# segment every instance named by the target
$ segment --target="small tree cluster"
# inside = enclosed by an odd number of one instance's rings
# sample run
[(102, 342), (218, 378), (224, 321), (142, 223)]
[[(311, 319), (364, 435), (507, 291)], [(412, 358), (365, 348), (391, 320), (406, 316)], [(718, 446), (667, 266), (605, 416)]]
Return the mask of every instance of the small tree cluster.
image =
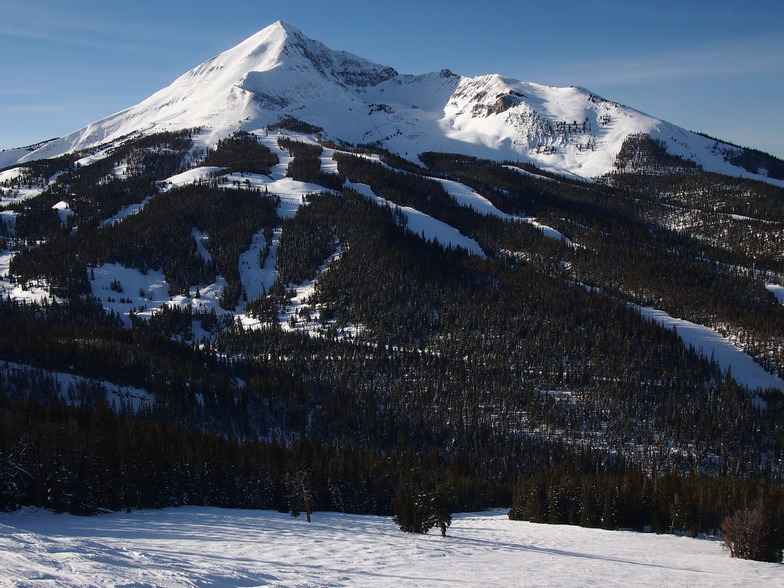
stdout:
[(452, 490), (447, 485), (438, 485), (434, 490), (424, 491), (417, 485), (409, 483), (404, 483), (399, 486), (396, 492), (394, 501), (395, 523), (399, 525), (401, 531), (426, 534), (431, 528), (439, 527), (442, 537), (446, 537), (446, 532), (452, 521), (451, 512), (455, 501)]
[(766, 516), (765, 508), (761, 500), (752, 507), (745, 507), (726, 517), (720, 528), (720, 533), (724, 539), (723, 545), (729, 549), (732, 557), (761, 561), (774, 562), (780, 562), (782, 558), (782, 542), (772, 525), (770, 517)]

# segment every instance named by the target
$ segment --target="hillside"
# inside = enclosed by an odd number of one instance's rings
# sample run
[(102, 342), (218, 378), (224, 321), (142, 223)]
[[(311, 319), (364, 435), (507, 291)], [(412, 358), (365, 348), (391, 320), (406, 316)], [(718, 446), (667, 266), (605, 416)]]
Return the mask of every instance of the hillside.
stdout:
[[(545, 88), (492, 76), (469, 80), (447, 72), (412, 78), (312, 41), (279, 22), (197, 68), (145, 102), (28, 154), (23, 162), (0, 172), (0, 509), (31, 505), (75, 513), (186, 505), (289, 509), (292, 479), (305, 472), (323, 510), (391, 515), (402, 497), (449, 486), (456, 512), (511, 505), (519, 518), (594, 527), (716, 532), (725, 517), (744, 507), (764, 509), (773, 559), (781, 558), (784, 442), (784, 304), (784, 190), (774, 179), (777, 162), (745, 150), (744, 165), (770, 163), (769, 177), (751, 177), (698, 137), (685, 134), (677, 149), (639, 114), (573, 89)], [(628, 120), (601, 148), (578, 147), (577, 136), (593, 142), (600, 110)], [(531, 144), (509, 160), (522, 128), (504, 118), (511, 112), (541, 129), (539, 154)], [(587, 123), (554, 124), (577, 107), (591, 110)], [(548, 143), (547, 129), (573, 139)], [(502, 85), (511, 92), (486, 101)]]

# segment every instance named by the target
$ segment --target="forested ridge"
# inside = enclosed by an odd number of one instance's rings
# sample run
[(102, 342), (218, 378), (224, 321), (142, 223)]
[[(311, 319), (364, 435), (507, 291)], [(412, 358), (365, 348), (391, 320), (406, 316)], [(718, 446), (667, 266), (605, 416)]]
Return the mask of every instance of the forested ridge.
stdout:
[[(291, 479), (306, 472), (319, 508), (390, 515), (403, 489), (450, 488), (456, 510), (510, 505), (513, 518), (594, 526), (715, 533), (724, 518), (745, 507), (764, 506), (771, 536), (783, 546), (784, 395), (780, 389), (748, 390), (714, 360), (684, 346), (678, 335), (644, 318), (635, 305), (650, 305), (724, 333), (771, 373), (784, 374), (784, 308), (765, 287), (782, 283), (784, 189), (704, 172), (643, 136), (632, 137), (619, 155), (616, 171), (594, 183), (548, 174), (526, 164), (491, 162), (448, 153), (422, 153), (419, 165), (374, 148), (320, 143), (297, 133), (318, 131), (286, 121), (275, 140), (244, 132), (225, 138), (209, 150), (193, 148), (197, 130), (127, 139), (99, 156), (82, 154), (29, 163), (3, 184), (2, 247), (10, 258), (0, 315), (0, 509), (30, 504), (86, 514), (108, 509), (194, 504), (289, 509)], [(191, 297), (192, 304), (171, 304), (145, 314), (145, 292), (126, 292), (117, 279), (111, 296), (141, 301), (125, 321), (94, 294), (95, 273), (108, 266), (164, 274), (171, 297)], [(288, 179), (324, 187), (306, 195), (294, 214), (281, 216), (280, 196), (252, 184), (281, 163), (276, 151), (289, 153)], [(406, 225), (409, 208), (442, 222), (478, 243), (484, 257), (417, 235)], [(239, 259), (261, 238), (258, 269), (274, 259), (276, 280), (258, 296), (248, 296)], [(488, 200), (499, 213), (483, 215), (452, 197), (439, 179), (458, 181)], [(215, 283), (223, 283), (219, 307), (206, 311), (195, 300)], [(212, 169), (184, 186), (166, 181), (181, 171)], [(149, 397), (136, 406), (110, 390), (143, 390)], [(312, 283), (306, 302), (286, 316), (301, 284)], [(58, 297), (34, 301), (19, 294), (45, 288)], [(338, 174), (323, 170), (326, 150), (333, 153)], [(553, 238), (525, 219), (532, 218), (564, 236)], [(368, 186), (386, 205), (364, 196), (358, 186)], [(21, 189), (36, 190), (31, 198), (14, 197)]]

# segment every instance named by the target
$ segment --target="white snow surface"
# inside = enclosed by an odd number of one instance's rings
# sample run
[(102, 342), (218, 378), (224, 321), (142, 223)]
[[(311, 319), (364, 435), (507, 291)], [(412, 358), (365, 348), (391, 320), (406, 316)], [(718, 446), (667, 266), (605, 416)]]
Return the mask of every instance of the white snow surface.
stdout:
[(247, 294), (248, 300), (252, 301), (264, 295), (274, 283), (277, 277), (277, 271), (275, 267), (277, 256), (277, 250), (282, 232), (281, 228), (279, 227), (273, 231), (273, 239), (263, 267), (259, 265), (259, 257), (266, 244), (262, 229), (253, 235), (251, 246), (241, 255), (239, 261), (239, 268), (242, 282)]
[(130, 313), (135, 313), (143, 317), (149, 317), (154, 310), (169, 302), (169, 286), (162, 272), (158, 270), (150, 270), (145, 274), (136, 269), (123, 266), (119, 264), (111, 263), (95, 267), (90, 269), (90, 284), (93, 296), (98, 298), (105, 309), (114, 311), (122, 318), (125, 325), (130, 326)]
[(161, 182), (161, 185), (168, 189), (185, 185), (192, 184), (211, 179), (215, 174), (219, 174), (223, 168), (211, 166), (203, 166), (186, 170)]
[(69, 204), (65, 201), (60, 201), (53, 205), (52, 209), (56, 210), (61, 222), (64, 223), (66, 222), (68, 218), (74, 214), (73, 210), (71, 210)]
[(535, 217), (523, 217), (507, 214), (497, 208), (487, 199), (479, 194), (470, 187), (455, 181), (436, 178), (429, 178), (440, 183), (441, 183), (446, 192), (460, 205), (471, 209), (480, 214), (494, 216), (504, 220), (510, 220), (527, 222), (540, 229), (545, 236), (571, 244), (570, 240), (558, 231), (537, 221)]
[(0, 153), (0, 168), (2, 168), (14, 165), (21, 159), (32, 152), (35, 149), (29, 148), (16, 148), (12, 149), (3, 149)]
[(466, 586), (526, 586), (549, 587), (590, 586), (685, 587), (782, 586), (783, 565), (732, 559), (717, 539), (603, 530), (512, 521), (501, 511), (455, 515), (447, 537), (401, 533), (390, 518), (316, 512), (311, 524), (278, 512), (185, 507), (170, 509), (78, 517), (32, 509), (0, 515), (0, 586), (156, 586), (161, 587), (226, 586), (331, 587)]
[(774, 388), (784, 391), (784, 379), (767, 372), (749, 356), (727, 339), (712, 329), (683, 319), (675, 318), (663, 311), (649, 307), (638, 307), (643, 316), (668, 328), (674, 328), (686, 347), (691, 345), (705, 357), (715, 359), (724, 371), (730, 371), (733, 378), (737, 382), (748, 387), (750, 390)]
[(766, 284), (765, 287), (770, 293), (772, 293), (781, 304), (784, 304), (784, 286), (776, 284)]
[(455, 181), (432, 177), (428, 179), (439, 182), (447, 193), (460, 205), (471, 209), (482, 215), (494, 216), (506, 220), (514, 220), (518, 218), (503, 212), (496, 207), (486, 198), (478, 193), (470, 187)]
[(55, 299), (50, 292), (48, 284), (45, 280), (41, 280), (31, 281), (24, 287), (15, 281), (12, 281), (9, 276), (10, 263), (15, 253), (4, 251), (0, 251), (0, 296), (7, 297), (13, 300), (34, 303), (43, 303), (50, 302)]
[[(4, 184), (12, 184), (20, 178), (29, 169), (24, 167), (18, 167), (0, 171), (0, 206), (4, 206), (21, 202), (25, 200), (33, 198), (41, 194), (47, 188), (48, 184), (32, 186), (26, 185), (3, 188)], [(56, 175), (48, 180), (49, 183), (55, 179)]]
[(462, 234), (458, 230), (451, 226), (411, 207), (398, 207), (394, 203), (376, 195), (368, 185), (358, 183), (348, 182), (346, 186), (366, 196), (381, 206), (388, 206), (394, 209), (400, 210), (406, 219), (406, 229), (428, 241), (439, 242), (442, 246), (453, 247), (462, 247), (472, 254), (485, 258), (486, 256), (476, 241)]
[(0, 372), (8, 375), (17, 372), (27, 372), (36, 373), (40, 371), (53, 378), (58, 386), (60, 399), (72, 405), (79, 405), (79, 400), (70, 397), (69, 390), (71, 386), (77, 387), (82, 386), (104, 391), (107, 405), (117, 412), (124, 407), (135, 412), (152, 404), (153, 396), (148, 391), (136, 387), (119, 385), (105, 380), (95, 380), (68, 373), (43, 370), (27, 365), (5, 361), (0, 364)]
[(195, 68), (140, 103), (35, 149), (2, 152), (5, 165), (58, 155), (141, 134), (201, 127), (209, 145), (240, 128), (252, 130), (266, 127), (288, 115), (323, 128), (328, 137), (356, 144), (377, 143), (414, 161), (424, 151), (455, 152), (497, 160), (532, 162), (548, 170), (590, 178), (602, 175), (613, 169), (615, 158), (625, 138), (632, 133), (645, 133), (664, 142), (670, 152), (696, 161), (707, 170), (764, 180), (784, 186), (784, 182), (728, 164), (723, 152), (736, 152), (737, 148), (709, 139), (576, 87), (559, 88), (515, 80), (494, 74), (469, 78), (445, 71), (420, 75), (399, 75), (395, 70), (342, 51), (335, 51), (303, 35), (298, 29), (279, 21)]

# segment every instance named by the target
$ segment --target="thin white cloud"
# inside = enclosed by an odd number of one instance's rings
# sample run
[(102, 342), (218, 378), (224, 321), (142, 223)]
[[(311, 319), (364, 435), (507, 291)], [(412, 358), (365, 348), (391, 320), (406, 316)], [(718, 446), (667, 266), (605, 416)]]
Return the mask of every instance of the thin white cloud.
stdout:
[(572, 79), (581, 79), (594, 84), (647, 84), (689, 78), (724, 76), (744, 76), (760, 74), (784, 75), (784, 37), (765, 35), (754, 38), (729, 40), (721, 45), (684, 46), (650, 54), (582, 62), (572, 62), (567, 65), (549, 67), (549, 77), (557, 76)]
[(150, 19), (143, 22), (125, 19), (120, 22), (114, 18), (103, 18), (89, 14), (83, 10), (73, 10), (69, 3), (52, 3), (44, 7), (38, 6), (31, 2), (0, 2), (0, 13), (2, 17), (0, 24), (0, 36), (38, 40), (67, 45), (126, 51), (138, 51), (149, 47), (148, 42), (161, 42), (174, 43), (188, 39), (189, 33), (169, 24), (157, 23)]

